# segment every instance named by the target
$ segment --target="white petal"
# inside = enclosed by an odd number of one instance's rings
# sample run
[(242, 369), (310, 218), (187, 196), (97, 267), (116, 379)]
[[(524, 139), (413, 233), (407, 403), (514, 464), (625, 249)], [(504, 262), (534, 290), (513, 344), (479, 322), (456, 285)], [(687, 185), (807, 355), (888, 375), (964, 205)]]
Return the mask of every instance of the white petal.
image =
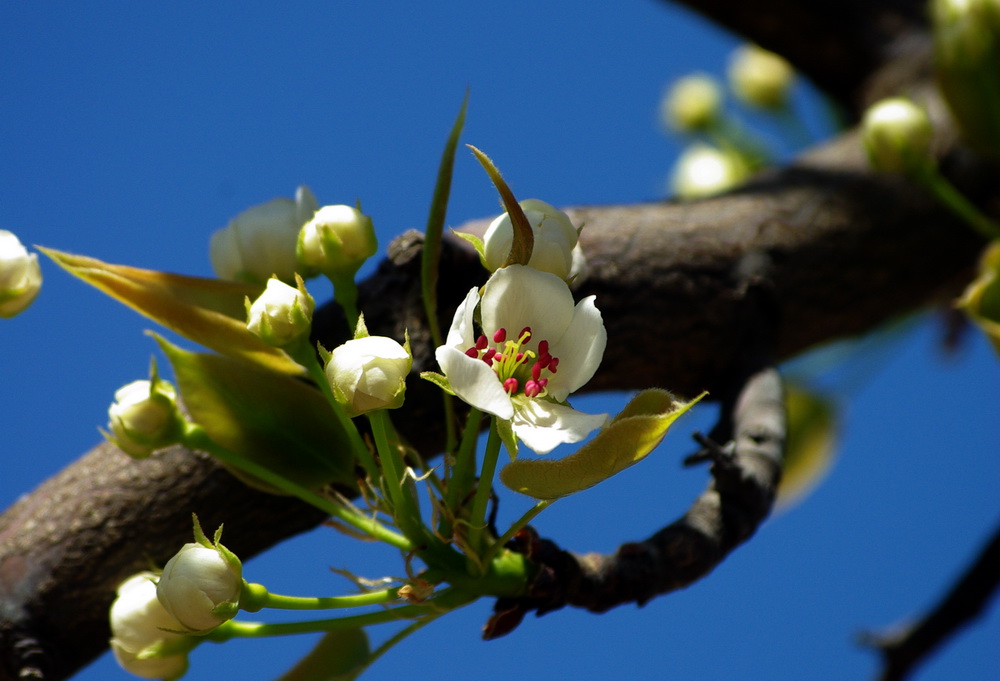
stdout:
[(446, 339), (446, 345), (462, 351), (473, 346), (475, 342), (473, 327), (474, 312), (479, 300), (478, 288), (472, 288), (457, 309)]
[(503, 389), (502, 385), (490, 366), (481, 360), (472, 358), (455, 348), (447, 346), (441, 346), (436, 349), (435, 356), (456, 395), (465, 402), (481, 410), (507, 420), (513, 417), (514, 409), (510, 398)]
[(533, 334), (532, 345), (536, 347), (539, 340), (560, 338), (573, 318), (573, 298), (567, 284), (556, 275), (519, 265), (512, 265), (495, 272), (485, 286), (481, 307), (483, 325), (487, 335), (500, 328), (507, 329), (509, 339), (526, 326), (530, 326)]
[(518, 401), (513, 421), (513, 429), (516, 435), (530, 448), (540, 454), (546, 454), (559, 444), (579, 442), (588, 436), (590, 432), (603, 426), (608, 420), (608, 414), (593, 415), (578, 411), (570, 407), (541, 399), (523, 399)]
[(572, 320), (562, 337), (552, 341), (550, 352), (559, 359), (557, 371), (550, 379), (547, 389), (555, 400), (562, 401), (571, 393), (587, 383), (593, 376), (601, 362), (607, 343), (607, 334), (600, 311), (594, 303), (595, 297), (591, 296), (580, 301), (575, 309)]

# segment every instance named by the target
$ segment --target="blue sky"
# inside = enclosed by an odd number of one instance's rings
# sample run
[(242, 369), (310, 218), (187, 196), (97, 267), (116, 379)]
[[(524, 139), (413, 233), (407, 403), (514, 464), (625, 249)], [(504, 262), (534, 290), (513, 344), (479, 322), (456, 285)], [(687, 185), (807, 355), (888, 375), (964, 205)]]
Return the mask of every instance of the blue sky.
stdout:
[[(736, 39), (660, 2), (583, 3), (545, 2), (399, 4), (375, 1), (275, 5), (264, 3), (7, 3), (0, 12), (0, 142), (0, 225), (25, 241), (143, 267), (209, 276), (208, 236), (243, 209), (308, 184), (322, 203), (364, 203), (384, 244), (405, 229), (422, 226), (443, 141), (467, 86), (472, 93), (464, 140), (491, 154), (520, 198), (537, 197), (557, 205), (628, 202), (657, 198), (679, 146), (660, 132), (655, 109), (665, 84), (694, 70), (720, 73)], [(957, 356), (943, 356), (934, 320), (918, 320), (830, 378), (846, 397), (839, 460), (820, 488), (798, 506), (773, 518), (707, 580), (640, 608), (623, 607), (599, 617), (569, 610), (527, 621), (507, 639), (483, 644), (478, 633), (490, 606), (485, 601), (438, 621), (389, 653), (370, 673), (369, 679), (439, 679), (444, 674), (492, 678), (773, 679), (868, 679), (875, 672), (874, 657), (853, 642), (859, 631), (893, 624), (928, 607), (986, 538), (997, 519), (998, 363), (985, 342), (975, 336)], [(7, 360), (0, 364), (1, 504), (5, 507), (97, 442), (114, 389), (145, 374), (154, 349), (143, 319), (43, 262), (45, 285), (33, 308), (0, 328)], [(682, 512), (706, 482), (706, 471), (681, 469), (690, 430), (711, 424), (710, 405), (681, 422), (651, 459), (597, 489), (555, 505), (535, 525), (573, 550), (611, 551), (621, 541), (643, 538)], [(392, 552), (318, 530), (246, 564), (247, 577), (285, 593), (337, 594), (348, 586), (326, 568), (350, 568), (373, 577), (401, 572)], [(194, 653), (189, 679), (271, 679), (309, 647), (309, 638), (204, 646)], [(1000, 613), (995, 606), (979, 625), (915, 676), (919, 681), (996, 678)], [(449, 225), (496, 213), (496, 194), (470, 155), (458, 161)], [(107, 655), (78, 677), (87, 680), (128, 678)], [(592, 411), (613, 409), (621, 395), (580, 399), (575, 406)], [(796, 103), (815, 113), (815, 100), (800, 87)], [(500, 508), (513, 519), (519, 500), (509, 499)], [(812, 114), (809, 125), (818, 135), (825, 124)]]

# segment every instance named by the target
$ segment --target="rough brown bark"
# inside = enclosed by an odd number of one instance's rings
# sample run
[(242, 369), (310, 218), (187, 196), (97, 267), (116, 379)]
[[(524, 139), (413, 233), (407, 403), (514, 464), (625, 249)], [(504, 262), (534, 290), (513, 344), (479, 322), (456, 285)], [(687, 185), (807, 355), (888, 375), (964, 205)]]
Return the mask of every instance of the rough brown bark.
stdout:
[[(771, 282), (783, 322), (777, 330), (776, 355), (783, 359), (821, 343), (867, 331), (884, 322), (954, 295), (973, 267), (981, 241), (906, 182), (869, 173), (854, 134), (848, 134), (786, 169), (770, 173), (733, 195), (687, 205), (668, 203), (571, 209), (573, 219), (587, 223), (583, 239), (591, 270), (580, 282), (579, 294), (597, 294), (611, 338), (606, 359), (589, 390), (630, 389), (660, 384), (686, 396), (722, 385), (742, 354), (736, 324), (742, 305), (736, 266), (746, 251), (761, 250), (773, 259)], [(263, 496), (244, 487), (208, 460), (176, 448), (138, 463), (102, 444), (0, 516), (0, 680), (17, 678), (20, 672), (36, 669), (48, 679), (65, 679), (103, 650), (107, 636), (106, 612), (116, 580), (152, 561), (162, 563), (190, 536), (190, 513), (197, 510), (207, 528), (239, 514), (244, 521), (227, 525), (227, 543), (241, 555), (249, 556), (318, 522), (317, 512), (293, 501)], [(400, 336), (407, 327), (414, 341), (415, 370), (429, 368), (432, 360), (416, 286), (419, 240), (409, 236), (396, 243), (391, 257), (363, 287), (361, 302), (372, 331)], [(421, 448), (433, 451), (440, 443), (439, 434), (427, 428), (438, 400), (428, 384), (417, 381), (397, 421)], [(483, 276), (474, 258), (458, 244), (449, 243), (447, 277), (439, 287), (443, 315)], [(842, 84), (823, 82), (815, 65), (809, 71), (846, 103), (858, 101), (862, 81), (882, 62), (878, 39), (868, 36), (864, 59), (849, 68)], [(945, 167), (984, 206), (997, 199), (982, 192), (989, 175), (953, 152)], [(838, 37), (828, 24), (826, 39), (836, 45), (823, 52), (829, 78), (856, 34)], [(328, 307), (318, 316), (317, 331), (331, 345), (338, 314)], [(815, 26), (823, 27), (826, 8), (844, 7), (843, 3), (809, 3), (796, 11), (814, 7)], [(865, 4), (873, 14), (896, 11), (894, 2)], [(884, 82), (913, 77), (917, 69), (906, 67)], [(731, 20), (751, 22), (734, 9)]]

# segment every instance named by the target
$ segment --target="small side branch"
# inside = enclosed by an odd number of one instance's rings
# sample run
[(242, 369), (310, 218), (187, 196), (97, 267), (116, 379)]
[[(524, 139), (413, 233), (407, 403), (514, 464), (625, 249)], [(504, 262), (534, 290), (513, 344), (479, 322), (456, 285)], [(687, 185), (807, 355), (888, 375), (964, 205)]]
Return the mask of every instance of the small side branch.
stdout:
[(869, 634), (864, 639), (865, 643), (877, 649), (882, 655), (884, 664), (878, 681), (903, 681), (915, 668), (936, 651), (962, 628), (978, 618), (996, 595), (1000, 582), (1000, 525), (993, 535), (964, 573), (948, 592), (923, 618), (902, 630), (882, 635)]

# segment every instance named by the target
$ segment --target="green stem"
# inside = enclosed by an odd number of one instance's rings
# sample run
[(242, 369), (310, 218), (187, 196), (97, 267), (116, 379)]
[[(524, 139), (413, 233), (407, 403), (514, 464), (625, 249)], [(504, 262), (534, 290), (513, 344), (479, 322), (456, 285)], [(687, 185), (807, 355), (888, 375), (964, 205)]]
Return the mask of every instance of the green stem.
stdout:
[(987, 239), (1000, 239), (1000, 227), (987, 217), (946, 179), (938, 170), (936, 166), (930, 165), (916, 172), (916, 178), (942, 203), (961, 219)]
[(326, 597), (299, 597), (276, 594), (267, 592), (262, 600), (261, 607), (279, 609), (300, 610), (336, 609), (389, 603), (398, 599), (398, 588), (393, 588), (373, 592), (346, 596)]
[(554, 503), (555, 499), (548, 499), (540, 501), (519, 518), (516, 522), (511, 525), (508, 529), (488, 550), (483, 558), (483, 562), (488, 564), (493, 561), (497, 554), (517, 532), (531, 522), (535, 517)]
[(448, 537), (451, 533), (453, 520), (460, 517), (462, 504), (473, 487), (475, 475), (476, 459), (476, 447), (483, 412), (473, 407), (468, 414), (466, 424), (458, 450), (455, 454), (455, 462), (452, 468), (448, 479), (445, 500), (446, 506), (452, 517), (443, 519), (440, 530), (443, 535)]
[(372, 518), (358, 514), (346, 507), (303, 487), (259, 464), (243, 457), (219, 445), (211, 439), (201, 426), (187, 422), (180, 442), (186, 447), (207, 452), (223, 463), (229, 465), (293, 495), (377, 540), (382, 541), (403, 551), (413, 551), (413, 545), (407, 538), (385, 527)]
[(356, 329), (359, 317), (358, 306), (357, 308), (358, 290), (353, 273), (348, 276), (335, 276), (327, 275), (334, 287), (334, 299), (342, 308), (345, 314), (349, 328), (348, 330), (352, 337)]
[(331, 631), (339, 629), (350, 629), (408, 619), (415, 619), (430, 615), (435, 617), (463, 606), (476, 600), (477, 596), (453, 589), (446, 589), (438, 596), (422, 604), (414, 604), (380, 610), (376, 612), (343, 617), (298, 622), (276, 623), (246, 622), (228, 620), (203, 638), (217, 642), (224, 642), (233, 638), (255, 638)]
[(490, 429), (481, 473), (473, 500), (470, 520), (469, 537), (469, 545), (475, 553), (482, 555), (483, 551), (483, 532), (486, 528), (486, 512), (497, 464), (501, 443), (496, 421), (496, 417), (493, 417)]
[(397, 524), (410, 541), (419, 546), (427, 543), (429, 533), (423, 525), (419, 507), (404, 477), (404, 464), (398, 448), (389, 442), (388, 432), (391, 427), (386, 410), (375, 410), (367, 414), (378, 453), (387, 494), (392, 505), (392, 512)]

